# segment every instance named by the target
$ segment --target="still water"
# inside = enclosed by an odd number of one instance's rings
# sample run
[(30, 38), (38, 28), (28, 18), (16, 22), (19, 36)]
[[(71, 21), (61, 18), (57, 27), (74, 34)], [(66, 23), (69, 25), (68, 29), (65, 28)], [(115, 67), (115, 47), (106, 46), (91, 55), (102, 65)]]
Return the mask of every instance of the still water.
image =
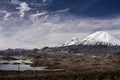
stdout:
[(0, 64), (0, 70), (18, 70), (19, 68), (19, 71), (34, 70), (44, 70), (46, 68), (44, 67), (31, 67), (30, 65), (22, 64)]
[[(6, 61), (2, 60), (1, 62), (0, 60), (0, 70), (18, 70), (19, 68), (20, 71), (33, 70), (43, 70), (47, 67), (32, 67), (31, 68), (30, 63), (33, 63), (31, 61), (27, 60), (18, 60), (10, 61)], [(18, 64), (13, 64), (15, 63), (20, 63)]]

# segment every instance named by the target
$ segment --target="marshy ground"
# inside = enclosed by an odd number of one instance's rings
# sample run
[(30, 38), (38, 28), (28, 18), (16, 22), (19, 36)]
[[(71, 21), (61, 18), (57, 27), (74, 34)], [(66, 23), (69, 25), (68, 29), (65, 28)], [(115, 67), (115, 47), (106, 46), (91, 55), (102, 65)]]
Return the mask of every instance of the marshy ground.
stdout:
[(112, 55), (106, 54), (108, 55), (75, 55), (63, 56), (49, 57), (33, 58), (33, 64), (30, 65), (33, 66), (46, 66), (47, 68), (46, 70), (42, 71), (9, 71), (0, 71), (0, 80), (33, 80), (120, 80), (120, 55)]

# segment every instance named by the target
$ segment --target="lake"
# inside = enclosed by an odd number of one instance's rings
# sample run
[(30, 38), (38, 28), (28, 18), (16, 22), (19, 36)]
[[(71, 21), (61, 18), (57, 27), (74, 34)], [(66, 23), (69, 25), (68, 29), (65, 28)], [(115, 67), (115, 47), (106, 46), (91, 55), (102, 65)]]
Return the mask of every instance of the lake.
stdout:
[(44, 67), (31, 67), (30, 65), (22, 64), (0, 64), (0, 70), (13, 70), (17, 71), (19, 66), (19, 71), (34, 70), (44, 70), (46, 68)]
[(17, 71), (19, 67), (20, 72), (21, 71), (32, 70), (43, 70), (47, 67), (32, 67), (29, 65), (33, 62), (29, 60), (13, 60), (9, 61), (5, 60), (1, 60), (0, 63), (0, 70), (13, 70)]

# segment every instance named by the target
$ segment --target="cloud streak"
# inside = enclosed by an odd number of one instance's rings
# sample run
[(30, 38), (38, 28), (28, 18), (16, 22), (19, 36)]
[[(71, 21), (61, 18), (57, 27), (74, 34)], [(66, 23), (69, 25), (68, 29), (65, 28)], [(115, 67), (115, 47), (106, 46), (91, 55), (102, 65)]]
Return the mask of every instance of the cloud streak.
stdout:
[[(119, 35), (120, 25), (120, 18), (118, 17), (109, 19), (105, 19), (87, 18), (78, 17), (71, 15), (61, 15), (57, 14), (57, 13), (53, 15), (48, 12), (37, 12), (37, 13), (30, 15), (28, 19), (22, 19), (14, 17), (12, 19), (13, 19), (11, 22), (11, 19), (0, 23), (0, 44), (1, 44), (0, 49), (15, 48), (41, 48), (47, 46), (56, 46), (63, 42), (64, 42), (74, 37), (76, 37), (82, 39), (88, 35), (96, 31), (101, 30), (107, 31), (113, 35), (120, 37)], [(24, 11), (29, 10), (25, 8), (24, 10), (20, 10), (24, 12)]]
[(30, 8), (26, 2), (21, 2), (19, 5), (19, 7), (15, 8), (19, 10), (20, 17), (24, 17), (25, 13), (25, 12), (30, 10)]

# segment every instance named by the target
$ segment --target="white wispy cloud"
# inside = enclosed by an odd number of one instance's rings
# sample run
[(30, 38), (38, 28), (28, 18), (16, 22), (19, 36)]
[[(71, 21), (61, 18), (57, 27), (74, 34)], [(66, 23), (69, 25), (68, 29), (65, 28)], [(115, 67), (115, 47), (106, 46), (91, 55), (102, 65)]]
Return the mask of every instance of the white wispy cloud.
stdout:
[(30, 8), (26, 2), (21, 2), (19, 5), (19, 7), (15, 8), (19, 10), (19, 13), (21, 17), (24, 17), (25, 13), (25, 12), (30, 10)]
[(43, 0), (43, 2), (46, 2), (48, 0)]
[(13, 4), (19, 4), (21, 2), (18, 0), (11, 0), (10, 2)]
[(4, 14), (3, 18), (5, 19), (3, 20), (7, 20), (10, 15), (11, 17), (11, 13), (4, 10), (5, 11), (1, 11), (0, 9), (0, 13), (3, 13)]
[(64, 9), (55, 11), (57, 13), (66, 12), (70, 10), (70, 8), (68, 8)]
[(42, 16), (48, 13), (46, 12), (40, 12), (42, 13), (38, 12), (37, 13), (30, 15), (30, 21), (31, 19), (33, 23), (34, 22), (40, 18)]
[[(113, 35), (119, 37), (120, 25), (120, 19), (119, 17), (108, 19), (103, 19), (89, 18), (85, 18), (77, 17), (69, 15), (62, 15), (62, 16), (55, 14), (57, 15), (50, 15), (43, 12), (40, 13), (32, 14), (28, 20), (23, 19), (22, 21), (19, 21), (19, 19), (15, 19), (18, 20), (18, 23), (14, 22), (14, 19), (13, 21), (7, 22), (5, 23), (0, 22), (0, 39), (1, 37), (0, 44), (1, 44), (0, 49), (11, 48), (37, 48), (35, 47), (41, 48), (45, 46), (56, 46), (63, 42), (72, 38), (75, 37), (82, 39), (88, 35), (98, 30), (102, 30), (107, 31)], [(13, 24), (15, 24), (11, 26), (7, 26), (10, 25)], [(10, 32), (9, 30), (10, 27)], [(5, 34), (8, 33), (7, 35)], [(35, 22), (34, 20), (35, 18)], [(4, 27), (3, 25), (4, 24)], [(20, 25), (21, 24), (23, 25)]]

